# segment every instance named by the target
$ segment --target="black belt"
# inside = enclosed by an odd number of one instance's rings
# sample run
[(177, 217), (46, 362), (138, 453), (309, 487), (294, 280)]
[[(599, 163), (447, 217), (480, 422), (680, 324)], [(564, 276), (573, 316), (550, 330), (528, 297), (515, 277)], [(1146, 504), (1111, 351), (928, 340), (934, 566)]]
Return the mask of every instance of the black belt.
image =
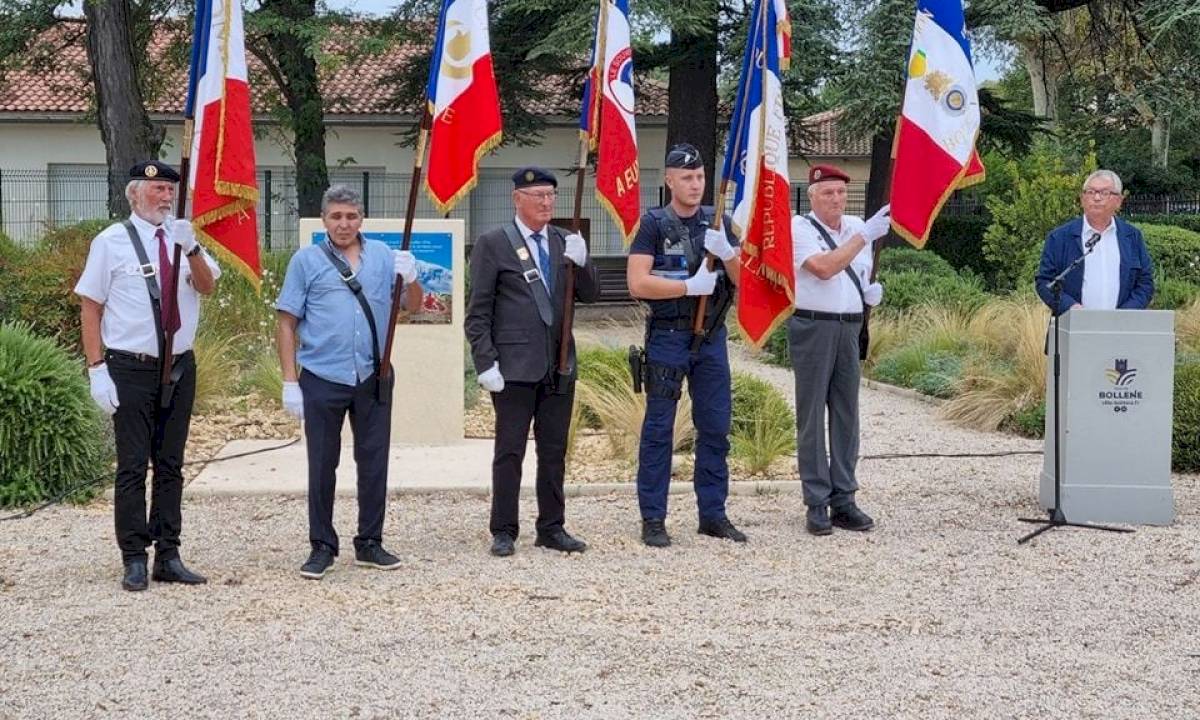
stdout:
[(654, 329), (685, 330), (693, 329), (693, 319), (686, 317), (678, 317), (680, 318), (667, 319), (651, 318), (649, 322), (650, 326)]
[(800, 309), (796, 309), (793, 314), (796, 317), (814, 320), (820, 320), (844, 322), (861, 322), (863, 319), (863, 313), (832, 313), (815, 311)]
[[(159, 362), (158, 358), (152, 355), (144, 353), (136, 353), (112, 349), (106, 350), (106, 357), (117, 357), (145, 364), (157, 365)], [(177, 364), (182, 358), (192, 353), (190, 350), (173, 356), (173, 364)]]

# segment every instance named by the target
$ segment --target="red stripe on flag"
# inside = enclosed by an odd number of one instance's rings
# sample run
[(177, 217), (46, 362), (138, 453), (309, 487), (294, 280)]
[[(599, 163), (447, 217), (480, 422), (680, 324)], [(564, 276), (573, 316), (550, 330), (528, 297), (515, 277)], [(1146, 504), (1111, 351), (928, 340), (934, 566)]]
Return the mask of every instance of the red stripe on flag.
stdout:
[(773, 329), (790, 314), (793, 307), (794, 265), (791, 229), (790, 186), (786, 179), (768, 168), (764, 159), (761, 163), (758, 189), (755, 197), (753, 215), (743, 240), (742, 267), (738, 289), (738, 321), (748, 340), (756, 347), (761, 347)]
[(620, 226), (625, 242), (630, 242), (640, 219), (640, 199), (638, 154), (635, 140), (625, 119), (619, 109), (611, 101), (604, 99), (601, 110), (599, 155), (597, 161), (597, 192)]
[(902, 115), (898, 132), (891, 188), (891, 219), (896, 231), (917, 248), (923, 247), (927, 241), (932, 222), (948, 197), (955, 189), (965, 170), (958, 160), (946, 153), (938, 143), (919, 126)]
[(491, 55), (487, 54), (476, 61), (472, 68), (474, 81), (440, 114), (434, 118), (430, 136), (427, 186), (439, 211), (447, 212), (454, 203), (473, 188), (477, 181), (478, 159), (498, 142), (502, 127), (498, 95), (494, 79)]

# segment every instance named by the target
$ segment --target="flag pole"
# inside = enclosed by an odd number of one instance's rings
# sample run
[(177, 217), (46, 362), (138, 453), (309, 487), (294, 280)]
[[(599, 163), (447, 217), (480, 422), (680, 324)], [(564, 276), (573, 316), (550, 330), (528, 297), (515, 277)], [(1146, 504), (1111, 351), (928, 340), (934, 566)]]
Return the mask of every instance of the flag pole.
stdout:
[[(569, 362), (570, 346), (573, 329), (574, 296), (575, 292), (575, 269), (571, 260), (567, 257), (564, 261), (565, 270), (562, 327), (558, 356), (557, 372), (560, 380), (566, 380), (570, 373)], [(580, 233), (581, 223), (583, 191), (586, 175), (589, 141), (585, 138), (581, 138), (573, 209), (572, 232), (576, 234)]]
[[(419, 187), (421, 182), (425, 150), (432, 123), (432, 114), (429, 102), (423, 99), (422, 105), (423, 109), (414, 156), (412, 178), (405, 217), (401, 248), (402, 251), (408, 251), (410, 247)], [(380, 379), (386, 379), (392, 375), (391, 358), (396, 326), (405, 289), (402, 277), (398, 273), (395, 279), (385, 345), (379, 375)]]
[[(703, 295), (698, 298), (696, 311), (693, 319), (691, 352), (696, 352), (703, 341), (709, 295)], [(714, 212), (713, 229), (720, 231), (722, 227), (724, 208), (729, 179), (723, 176), (719, 189), (719, 194), (714, 203)], [(738, 162), (742, 134), (741, 129), (745, 121), (748, 102), (743, 98), (742, 107), (738, 108), (739, 120), (736, 126), (738, 131), (733, 138), (733, 152), (730, 156), (734, 163)], [(758, 5), (759, 17), (754, 21), (764, 32), (763, 52), (766, 53), (765, 30), (766, 7), (761, 1)], [(710, 272), (714, 270), (717, 258), (711, 253), (706, 252), (704, 258), (705, 267)], [(750, 62), (756, 62), (752, 56)]]

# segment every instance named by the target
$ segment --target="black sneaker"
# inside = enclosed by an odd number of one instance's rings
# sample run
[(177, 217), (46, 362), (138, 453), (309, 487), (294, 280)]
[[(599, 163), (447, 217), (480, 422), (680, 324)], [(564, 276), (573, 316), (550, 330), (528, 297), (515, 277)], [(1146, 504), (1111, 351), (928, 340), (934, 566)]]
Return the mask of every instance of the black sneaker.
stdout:
[(858, 531), (869, 531), (875, 526), (874, 520), (853, 504), (832, 509), (830, 520), (832, 525), (845, 530)]
[(815, 505), (808, 507), (806, 518), (806, 529), (810, 534), (818, 536), (823, 536), (832, 534), (833, 527), (830, 521), (828, 505)]
[(300, 570), (300, 575), (305, 578), (317, 580), (322, 579), (332, 567), (334, 563), (334, 554), (328, 549), (323, 546), (313, 549), (308, 559), (302, 566)]
[(644, 520), (642, 527), (642, 538), (643, 542), (646, 546), (663, 548), (671, 545), (671, 539), (665, 529), (665, 524), (663, 520)]
[(366, 542), (360, 547), (356, 549), (355, 565), (384, 570), (393, 570), (400, 567), (400, 560), (383, 548), (380, 542), (372, 540)]
[(722, 539), (728, 539), (738, 542), (746, 542), (748, 539), (746, 535), (735, 527), (727, 518), (722, 518), (718, 520), (701, 521), (698, 528), (698, 533)]

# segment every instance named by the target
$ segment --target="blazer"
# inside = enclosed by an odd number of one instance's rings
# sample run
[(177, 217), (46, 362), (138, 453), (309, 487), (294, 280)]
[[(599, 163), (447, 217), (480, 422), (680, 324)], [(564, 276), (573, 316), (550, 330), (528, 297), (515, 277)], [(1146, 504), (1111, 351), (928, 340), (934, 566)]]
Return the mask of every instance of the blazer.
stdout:
[[(1084, 219), (1080, 216), (1049, 232), (1045, 243), (1035, 281), (1035, 290), (1055, 316), (1064, 313), (1081, 300), (1084, 274), (1083, 265), (1077, 266), (1064, 280), (1058, 308), (1054, 308), (1052, 291), (1048, 287), (1050, 281), (1083, 254), (1081, 239)], [(1140, 230), (1119, 217), (1115, 219), (1120, 260), (1117, 308), (1122, 309), (1143, 309), (1148, 307), (1154, 292), (1153, 266)]]
[[(565, 289), (564, 252), (566, 231), (555, 226), (546, 226), (554, 282), (550, 298), (554, 321), (547, 327), (539, 314), (533, 292), (545, 292), (541, 281), (526, 282), (521, 263), (502, 227), (488, 231), (477, 239), (470, 256), (471, 287), (464, 324), (464, 329), (477, 373), (484, 373), (498, 360), (505, 381), (540, 382), (556, 367), (562, 328)], [(594, 302), (600, 294), (598, 276), (590, 254), (584, 267), (571, 266), (575, 274), (575, 300), (585, 303)], [(576, 374), (574, 341), (572, 336), (569, 355), (570, 377)]]

